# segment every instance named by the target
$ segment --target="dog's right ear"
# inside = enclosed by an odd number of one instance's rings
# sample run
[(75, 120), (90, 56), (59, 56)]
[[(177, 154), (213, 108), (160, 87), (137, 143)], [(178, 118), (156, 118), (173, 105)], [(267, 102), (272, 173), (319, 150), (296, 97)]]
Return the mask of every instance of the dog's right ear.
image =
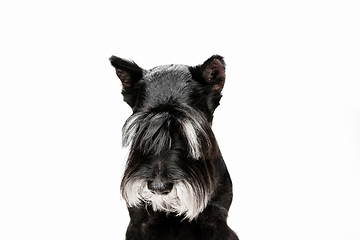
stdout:
[(112, 66), (116, 69), (116, 73), (119, 78), (121, 81), (124, 88), (131, 88), (138, 81), (143, 77), (143, 69), (138, 66), (135, 62), (127, 60), (115, 56), (111, 56), (109, 60), (110, 60)]

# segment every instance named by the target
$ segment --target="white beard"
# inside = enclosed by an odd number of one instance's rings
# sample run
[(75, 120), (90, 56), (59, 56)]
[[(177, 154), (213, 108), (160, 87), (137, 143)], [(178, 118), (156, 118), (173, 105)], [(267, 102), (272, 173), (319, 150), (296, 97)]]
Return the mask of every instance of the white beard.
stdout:
[(162, 195), (154, 194), (148, 189), (147, 185), (147, 181), (141, 180), (129, 180), (126, 184), (122, 192), (123, 197), (129, 207), (139, 207), (142, 205), (142, 201), (146, 203), (147, 205), (151, 205), (154, 211), (162, 211), (170, 213), (175, 213), (179, 216), (184, 215), (184, 219), (188, 219), (191, 221), (197, 218), (200, 213), (204, 210), (210, 198), (211, 193), (206, 193), (202, 191), (195, 191), (192, 186), (188, 182), (184, 181), (175, 183), (170, 193), (166, 195)]

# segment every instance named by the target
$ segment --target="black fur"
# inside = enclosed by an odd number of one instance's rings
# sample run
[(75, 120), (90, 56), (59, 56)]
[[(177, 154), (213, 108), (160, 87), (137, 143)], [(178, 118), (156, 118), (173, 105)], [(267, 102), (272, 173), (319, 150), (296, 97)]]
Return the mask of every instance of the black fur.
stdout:
[(156, 67), (150, 70), (144, 70), (133, 62), (113, 56), (110, 59), (123, 86), (122, 94), (126, 103), (133, 109), (133, 113), (126, 122), (123, 128), (123, 146), (130, 146), (130, 152), (121, 186), (121, 193), (127, 204), (131, 220), (126, 235), (126, 240), (145, 239), (182, 239), (186, 240), (197, 239), (222, 239), (233, 240), (238, 239), (236, 235), (227, 225), (227, 218), (232, 199), (232, 183), (211, 127), (214, 111), (218, 106), (221, 98), (221, 94), (225, 81), (225, 63), (222, 57), (218, 55), (214, 55), (202, 64), (194, 67), (183, 65), (169, 65)]

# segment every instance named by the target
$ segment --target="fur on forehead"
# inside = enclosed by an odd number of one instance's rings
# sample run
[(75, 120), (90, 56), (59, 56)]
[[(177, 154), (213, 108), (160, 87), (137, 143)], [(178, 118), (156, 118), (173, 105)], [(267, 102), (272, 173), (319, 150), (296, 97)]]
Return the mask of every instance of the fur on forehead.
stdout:
[(173, 64), (169, 65), (164, 65), (155, 67), (152, 69), (148, 71), (146, 71), (144, 78), (145, 79), (149, 81), (152, 81), (156, 79), (162, 78), (166, 76), (170, 76), (170, 74), (175, 77), (180, 77), (184, 79), (187, 78), (191, 78), (191, 74), (189, 70), (188, 66), (179, 64)]
[(144, 96), (147, 100), (143, 102), (143, 106), (149, 106), (154, 107), (160, 104), (168, 104), (172, 102), (183, 103), (188, 102), (190, 95), (191, 91), (188, 89), (191, 89), (195, 83), (192, 79), (191, 73), (187, 65), (165, 65), (156, 67), (146, 72), (142, 80), (142, 81), (146, 86), (144, 89)]

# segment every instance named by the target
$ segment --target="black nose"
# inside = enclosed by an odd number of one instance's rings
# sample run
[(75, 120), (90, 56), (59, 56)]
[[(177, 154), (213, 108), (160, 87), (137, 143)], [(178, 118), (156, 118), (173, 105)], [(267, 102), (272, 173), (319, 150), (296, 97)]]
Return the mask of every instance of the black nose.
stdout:
[(153, 194), (164, 195), (169, 194), (171, 191), (173, 187), (173, 183), (164, 181), (160, 180), (162, 179), (157, 178), (153, 181), (148, 181), (148, 188)]

